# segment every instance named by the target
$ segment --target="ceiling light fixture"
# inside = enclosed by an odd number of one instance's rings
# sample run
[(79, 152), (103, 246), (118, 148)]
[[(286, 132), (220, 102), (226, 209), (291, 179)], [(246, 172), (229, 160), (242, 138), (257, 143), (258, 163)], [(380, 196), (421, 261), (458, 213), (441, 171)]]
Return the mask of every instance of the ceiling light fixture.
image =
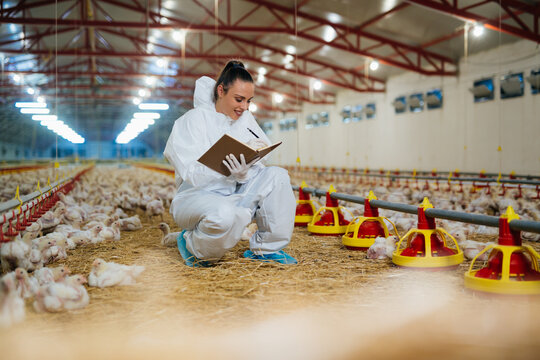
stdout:
[(21, 113), (26, 114), (49, 114), (50, 110), (46, 108), (21, 108), (20, 111)]
[(145, 84), (149, 86), (153, 86), (156, 82), (156, 78), (151, 76), (147, 76), (145, 79)]
[(165, 67), (167, 62), (165, 59), (161, 58), (159, 58), (158, 60), (157, 58), (156, 65), (159, 67)]
[(15, 105), (15, 107), (20, 108), (43, 108), (47, 107), (47, 104), (43, 102), (16, 102)]
[(475, 37), (479, 37), (483, 35), (484, 31), (484, 26), (481, 24), (475, 24), (475, 26), (473, 28), (472, 32)]
[(169, 105), (165, 103), (139, 103), (138, 106), (140, 110), (167, 110), (169, 109)]
[(160, 118), (160, 114), (159, 113), (151, 112), (137, 112), (133, 114), (133, 118), (138, 119), (158, 119)]
[(32, 120), (37, 121), (55, 121), (57, 120), (57, 116), (55, 115), (33, 115), (32, 118)]

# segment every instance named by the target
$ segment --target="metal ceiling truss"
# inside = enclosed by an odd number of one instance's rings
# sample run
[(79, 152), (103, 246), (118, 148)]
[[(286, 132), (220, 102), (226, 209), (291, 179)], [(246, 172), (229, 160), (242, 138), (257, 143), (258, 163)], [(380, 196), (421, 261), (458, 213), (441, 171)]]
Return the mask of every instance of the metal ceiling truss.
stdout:
[[(105, 3), (137, 12), (148, 17), (146, 22), (113, 21), (111, 16), (107, 14), (109, 21), (92, 20), (80, 18), (79, 20), (13, 17), (24, 9), (30, 8), (34, 4), (18, 5), (18, 11), (12, 9), (2, 12), (0, 23), (15, 23), (34, 26), (45, 25), (71, 26), (103, 28), (168, 29), (178, 29), (182, 28), (194, 32), (243, 33), (279, 33), (291, 35), (314, 43), (316, 47), (325, 46), (373, 59), (378, 59), (381, 63), (429, 75), (456, 75), (455, 64), (452, 59), (426, 50), (417, 46), (413, 46), (374, 34), (366, 32), (362, 26), (354, 28), (340, 24), (335, 24), (316, 16), (268, 1), (260, 0), (245, 0), (255, 4), (253, 8), (244, 14), (235, 22), (231, 22), (230, 0), (226, 0), (227, 10), (223, 20), (207, 10), (208, 16), (214, 15), (215, 25), (201, 24), (191, 24), (183, 19), (165, 16), (146, 9), (137, 4), (133, 5), (112, 0), (93, 1), (91, 4)], [(266, 11), (268, 15), (278, 20), (280, 26), (241, 26), (243, 22), (255, 11)], [(381, 56), (361, 45), (364, 39), (392, 48), (397, 52), (403, 54), (398, 58), (392, 58)], [(335, 39), (329, 42), (318, 35), (313, 35), (313, 29), (331, 26), (339, 36)], [(308, 20), (311, 25), (305, 28), (296, 28), (295, 15)], [(161, 19), (165, 19), (168, 23), (160, 23)], [(202, 6), (199, 2), (194, 2), (197, 6)], [(379, 19), (371, 19), (373, 23)], [(261, 43), (256, 46), (265, 47)], [(397, 11), (405, 6), (393, 10)]]
[[(463, 5), (460, 6), (458, 0), (405, 0), (409, 3), (419, 5), (445, 13), (468, 21), (472, 21), (483, 24), (487, 28), (493, 30), (498, 31), (540, 43), (539, 21), (540, 13), (540, 3), (532, 4), (517, 0), (500, 0), (479, 1), (473, 4)], [(494, 19), (490, 19), (475, 13), (471, 10), (486, 4), (494, 4), (499, 5), (504, 15), (504, 19), (501, 15), (501, 20), (509, 19), (513, 23), (499, 21), (498, 17)], [(529, 26), (526, 22), (531, 23)]]
[[(322, 99), (317, 99), (309, 96), (309, 87), (305, 85), (300, 85), (292, 81), (275, 77), (271, 75), (267, 75), (267, 86), (257, 86), (256, 90), (258, 94), (272, 93), (279, 89), (280, 94), (282, 92), (286, 99), (291, 100), (291, 107), (296, 100), (309, 102), (317, 104), (330, 104), (334, 102), (334, 94), (329, 92), (322, 91), (317, 93), (321, 93)], [(80, 71), (71, 71), (55, 70), (54, 69), (47, 71), (5, 71), (5, 74), (19, 74), (25, 76), (39, 74), (50, 76), (58, 76), (60, 80), (62, 76), (70, 76), (74, 78), (81, 77), (93, 77), (98, 76), (104, 79), (110, 78), (131, 79), (136, 77), (145, 78), (149, 76), (163, 78), (173, 78), (179, 80), (189, 78), (194, 80), (204, 75), (203, 73), (194, 73), (180, 72), (176, 75), (139, 73), (127, 72), (123, 69), (117, 69), (123, 72), (102, 72)], [(298, 96), (293, 96), (287, 93), (287, 90), (295, 92), (298, 87)], [(171, 88), (183, 90), (186, 86), (173, 87)], [(70, 68), (74, 64), (68, 64), (63, 68)], [(96, 85), (96, 88), (101, 88), (106, 89), (106, 87)], [(145, 87), (147, 85), (139, 85), (138, 89)], [(330, 97), (330, 100), (325, 100), (324, 97)], [(230, 59), (226, 55), (223, 59)], [(187, 87), (187, 89), (194, 89), (191, 87)]]
[[(539, 26), (540, 5), (518, 0), (479, 0), (475, 2), (452, 0), (406, 0), (356, 26), (334, 23), (300, 9), (310, 0), (298, 1), (297, 7), (277, 4), (267, 0), (244, 0), (245, 10), (231, 9), (231, 0), (219, 0), (215, 2), (221, 11), (208, 7), (200, 0), (192, 0), (191, 4), (200, 9), (202, 15), (194, 20), (185, 18), (180, 12), (161, 8), (162, 2), (157, 0), (157, 7), (147, 8), (149, 2), (109, 0), (57, 0), (57, 4), (69, 2), (57, 18), (37, 18), (33, 16), (41, 6), (52, 6), (50, 1), (21, 1), (7, 9), (2, 1), (0, 7), (0, 23), (22, 24), (24, 37), (16, 39), (9, 37), (0, 38), (0, 53), (20, 55), (9, 59), (4, 74), (45, 75), (35, 85), (57, 105), (67, 106), (65, 113), (76, 118), (73, 108), (86, 105), (93, 110), (95, 105), (105, 108), (104, 113), (78, 113), (80, 120), (94, 132), (101, 126), (109, 132), (124, 125), (120, 120), (110, 124), (101, 115), (128, 113), (136, 90), (148, 87), (151, 91), (153, 100), (166, 100), (178, 106), (191, 106), (194, 80), (203, 75), (218, 75), (205, 73), (198, 67), (209, 68), (216, 72), (231, 58), (238, 58), (266, 68), (265, 82), (255, 87), (259, 118), (270, 116), (271, 112), (299, 112), (301, 102), (320, 104), (335, 104), (335, 93), (329, 89), (313, 91), (306, 80), (317, 79), (330, 86), (361, 92), (385, 92), (385, 81), (365, 71), (367, 62), (375, 58), (382, 64), (426, 75), (453, 76), (457, 74), (456, 60), (426, 49), (431, 46), (463, 34), (462, 29), (418, 45), (401, 42), (366, 30), (389, 15), (411, 6), (417, 5), (469, 21), (479, 22), (489, 28), (540, 43)], [(54, 136), (43, 130), (21, 131), (29, 122), (6, 101), (15, 97), (27, 96), (23, 86), (10, 85), (4, 76), (0, 90), (0, 130), (3, 139), (20, 135), (26, 144), (49, 145)], [(287, 63), (281, 60), (290, 55), (282, 48), (271, 45), (263, 38), (269, 34), (293, 37), (301, 41), (305, 51), (297, 51)], [(159, 41), (149, 41), (149, 29), (174, 30), (187, 29), (184, 48)], [(357, 61), (353, 68), (345, 67), (316, 54), (324, 47), (353, 55)], [(157, 58), (172, 59), (180, 63), (180, 69), (172, 74), (153, 74), (148, 71), (149, 62)], [(111, 15), (112, 9), (135, 12), (142, 21), (119, 21)], [(500, 4), (501, 16), (493, 19), (479, 15), (482, 6)], [(166, 80), (171, 77), (178, 85), (160, 84), (155, 88), (144, 85), (141, 80), (148, 76)], [(16, 65), (30, 60), (37, 61), (33, 71), (15, 71)], [(116, 50), (113, 37), (123, 39), (133, 50)], [(46, 47), (56, 35), (62, 35), (62, 43), (57, 50)], [(257, 26), (247, 25), (253, 14), (269, 20)], [(335, 31), (335, 38), (327, 41), (321, 34), (329, 27)], [(279, 105), (273, 99), (277, 91), (285, 98)], [(167, 133), (167, 124), (175, 119), (167, 118), (160, 129)], [(206, 33), (213, 35), (215, 40), (210, 46), (205, 37)], [(153, 135), (143, 134), (143, 138), (152, 141)], [(59, 65), (57, 55), (63, 58)], [(150, 43), (155, 50), (149, 52)], [(116, 135), (105, 132), (106, 137)]]

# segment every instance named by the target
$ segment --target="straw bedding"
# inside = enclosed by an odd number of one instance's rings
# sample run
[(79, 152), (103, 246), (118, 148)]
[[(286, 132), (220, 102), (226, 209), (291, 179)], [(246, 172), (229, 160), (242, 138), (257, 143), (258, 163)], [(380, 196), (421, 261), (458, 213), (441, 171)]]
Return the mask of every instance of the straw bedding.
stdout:
[[(134, 232), (122, 232), (121, 241), (89, 245), (73, 250), (64, 263), (75, 273), (88, 274), (95, 257), (124, 264), (144, 265), (146, 269), (136, 285), (101, 289), (89, 287), (90, 305), (80, 310), (56, 314), (37, 314), (27, 303), (27, 320), (1, 336), (0, 348), (10, 344), (13, 356), (24, 358), (34, 356), (40, 349), (30, 350), (17, 340), (17, 334), (39, 334), (40, 346), (50, 346), (49, 338), (68, 333), (73, 340), (64, 352), (69, 357), (85, 349), (88, 358), (103, 355), (116, 358), (145, 358), (148, 352), (175, 359), (179, 342), (195, 357), (205, 358), (219, 354), (218, 358), (236, 357), (238, 348), (246, 346), (245, 342), (224, 334), (236, 334), (252, 342), (247, 353), (258, 345), (259, 326), (277, 321), (275, 339), (278, 344), (289, 341), (303, 350), (294, 356), (280, 356), (276, 358), (357, 358), (358, 353), (395, 356), (396, 346), (407, 346), (411, 349), (424, 349), (417, 356), (429, 358), (435, 354), (422, 347), (422, 337), (441, 343), (466, 344), (469, 352), (448, 352), (448, 354), (512, 354), (514, 348), (519, 345), (525, 358), (538, 352), (540, 342), (524, 335), (539, 329), (540, 299), (503, 298), (480, 296), (465, 289), (463, 285), (463, 275), (471, 262), (466, 261), (453, 271), (431, 272), (408, 270), (396, 267), (388, 260), (368, 260), (364, 252), (346, 250), (338, 237), (310, 236), (306, 229), (296, 228), (288, 252), (299, 260), (299, 265), (291, 266), (253, 261), (242, 258), (242, 252), (248, 248), (248, 242), (241, 242), (214, 267), (194, 269), (183, 266), (176, 248), (165, 248), (160, 243), (159, 218), (150, 219), (139, 211), (144, 228)], [(499, 326), (504, 328), (516, 323), (510, 311), (519, 311), (522, 323), (513, 330), (522, 335), (519, 339), (507, 338), (501, 343), (499, 337), (493, 336)], [(474, 325), (482, 334), (478, 343), (469, 343), (456, 329), (469, 334), (472, 319), (482, 322)], [(142, 334), (153, 343), (126, 348), (112, 345), (110, 339), (116, 344), (134, 343)], [(110, 352), (103, 353), (87, 344), (89, 337), (99, 342), (107, 341)], [(204, 338), (223, 347), (218, 352), (199, 343)], [(310, 353), (308, 349), (319, 345), (331, 352)], [(178, 230), (168, 212), (164, 217), (174, 232)], [(381, 340), (372, 334), (389, 336), (388, 341), (377, 347)], [(165, 348), (155, 345), (158, 337), (165, 342)], [(498, 341), (500, 352), (491, 351)], [(414, 328), (423, 335), (407, 333)], [(364, 341), (353, 341), (355, 336), (363, 337)], [(540, 252), (540, 244), (532, 243), (535, 249)], [(160, 337), (165, 333), (176, 335)], [(173, 339), (184, 336), (183, 341)]]

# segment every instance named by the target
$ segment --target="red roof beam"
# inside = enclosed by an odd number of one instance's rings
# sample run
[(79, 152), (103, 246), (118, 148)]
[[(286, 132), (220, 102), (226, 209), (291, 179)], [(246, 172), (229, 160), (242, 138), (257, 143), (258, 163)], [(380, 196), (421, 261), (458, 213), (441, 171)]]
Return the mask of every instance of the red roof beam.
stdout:
[[(162, 54), (158, 55), (154, 54), (142, 54), (126, 52), (113, 52), (97, 51), (93, 52), (77, 49), (57, 51), (55, 55), (62, 56), (84, 56), (134, 58), (150, 58), (157, 57), (177, 59), (181, 58), (181, 55), (177, 54)], [(360, 88), (351, 85), (338, 82), (332, 79), (320, 78), (319, 80), (328, 85), (345, 88), (360, 92), (384, 92), (384, 89), (364, 88)], [(312, 77), (309, 73), (299, 70), (294, 71), (287, 69), (283, 66), (267, 62), (264, 62), (260, 59), (249, 56), (243, 56), (243, 59), (283, 70), (292, 74), (297, 74), (305, 77), (312, 78)], [(204, 54), (186, 54), (184, 58), (191, 59), (225, 59), (238, 58), (235, 54), (206, 55)], [(37, 50), (23, 52), (22, 50), (0, 49), (2, 52), (14, 54), (25, 54), (44, 55), (49, 53), (47, 51)]]
[[(423, 53), (426, 56), (431, 56), (439, 60), (448, 62), (452, 64), (453, 63), (452, 59), (436, 53), (426, 52), (419, 48), (377, 35), (366, 32), (360, 29), (352, 28), (345, 25), (333, 23), (325, 19), (300, 11), (295, 12), (294, 8), (291, 8), (273, 3), (266, 0), (246, 0), (246, 1), (259, 3), (267, 7), (276, 9), (291, 15), (297, 14), (297, 16), (308, 19), (308, 20), (330, 26), (342, 30), (346, 32), (360, 35), (371, 39), (377, 41), (383, 42), (392, 45), (407, 49), (411, 51)], [(373, 57), (377, 57), (372, 55), (371, 55)]]
[[(490, 19), (459, 8), (456, 4), (452, 5), (446, 3), (444, 4), (437, 1), (429, 0), (406, 0), (408, 3), (412, 3), (439, 11), (465, 20), (478, 22), (483, 24), (486, 28), (526, 39), (539, 43), (540, 37), (538, 26), (539, 14), (539, 5), (534, 6), (516, 1), (504, 1), (504, 4), (515, 8), (520, 11), (525, 11), (533, 16), (534, 28), (532, 32), (527, 26), (526, 29), (517, 27), (512, 25), (500, 22), (499, 19)], [(518, 16), (518, 12), (512, 10), (507, 6), (505, 10), (510, 16), (514, 18)], [(494, 3), (498, 3), (496, 0)]]
[[(50, 5), (52, 5), (51, 1), (42, 1), (30, 3), (25, 1), (20, 1), (18, 4), (10, 8), (3, 8), (3, 11), (6, 16), (10, 16), (24, 10), (29, 10), (33, 8)], [(62, 3), (60, 2), (70, 1), (68, 0), (57, 0), (56, 3)]]
[[(338, 71), (349, 72), (356, 76), (364, 76), (364, 74), (354, 72), (354, 69), (348, 69), (332, 64), (318, 60), (309, 58), (304, 55), (296, 55), (292, 55), (296, 57), (295, 58), (322, 66), (322, 67), (332, 69)], [(249, 40), (234, 36), (234, 35), (225, 34), (223, 36), (257, 47), (270, 50), (274, 52), (274, 53), (278, 53), (284, 56), (288, 54), (286, 51), (281, 49), (262, 44)], [(385, 80), (375, 77), (371, 76), (367, 78), (380, 83), (385, 84)]]

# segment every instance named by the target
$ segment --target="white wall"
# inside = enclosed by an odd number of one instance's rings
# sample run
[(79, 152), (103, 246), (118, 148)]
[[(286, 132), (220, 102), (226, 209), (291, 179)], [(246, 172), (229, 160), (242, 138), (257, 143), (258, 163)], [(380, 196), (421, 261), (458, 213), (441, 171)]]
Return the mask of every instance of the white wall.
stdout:
[[(521, 41), (475, 55), (460, 61), (460, 75), (456, 77), (429, 77), (409, 72), (389, 79), (386, 93), (367, 94), (345, 91), (338, 93), (335, 106), (304, 104), (302, 113), (286, 115), (298, 116), (299, 131), (279, 132), (279, 118), (274, 121), (272, 139), (285, 141), (271, 161), (281, 165), (292, 165), (300, 155), (302, 165), (369, 168), (430, 170), (436, 168), (441, 171), (459, 169), (463, 171), (512, 172), (539, 175), (540, 168), (540, 94), (532, 95), (529, 82), (525, 82), (525, 92), (523, 97), (500, 100), (499, 78), (509, 73), (524, 72), (524, 77), (529, 76), (531, 69), (540, 69), (540, 51), (531, 41)], [(414, 113), (395, 114), (392, 103), (396, 97), (430, 90), (436, 88), (441, 88), (443, 92), (443, 108)], [(342, 123), (340, 112), (344, 105), (366, 104), (375, 101), (377, 109), (376, 118), (348, 124)], [(474, 81), (486, 77), (493, 77), (496, 89), (495, 100), (482, 103), (474, 103), (470, 90)], [(306, 115), (325, 110), (329, 112), (331, 126), (305, 129)], [(500, 144), (502, 151), (497, 150)]]

